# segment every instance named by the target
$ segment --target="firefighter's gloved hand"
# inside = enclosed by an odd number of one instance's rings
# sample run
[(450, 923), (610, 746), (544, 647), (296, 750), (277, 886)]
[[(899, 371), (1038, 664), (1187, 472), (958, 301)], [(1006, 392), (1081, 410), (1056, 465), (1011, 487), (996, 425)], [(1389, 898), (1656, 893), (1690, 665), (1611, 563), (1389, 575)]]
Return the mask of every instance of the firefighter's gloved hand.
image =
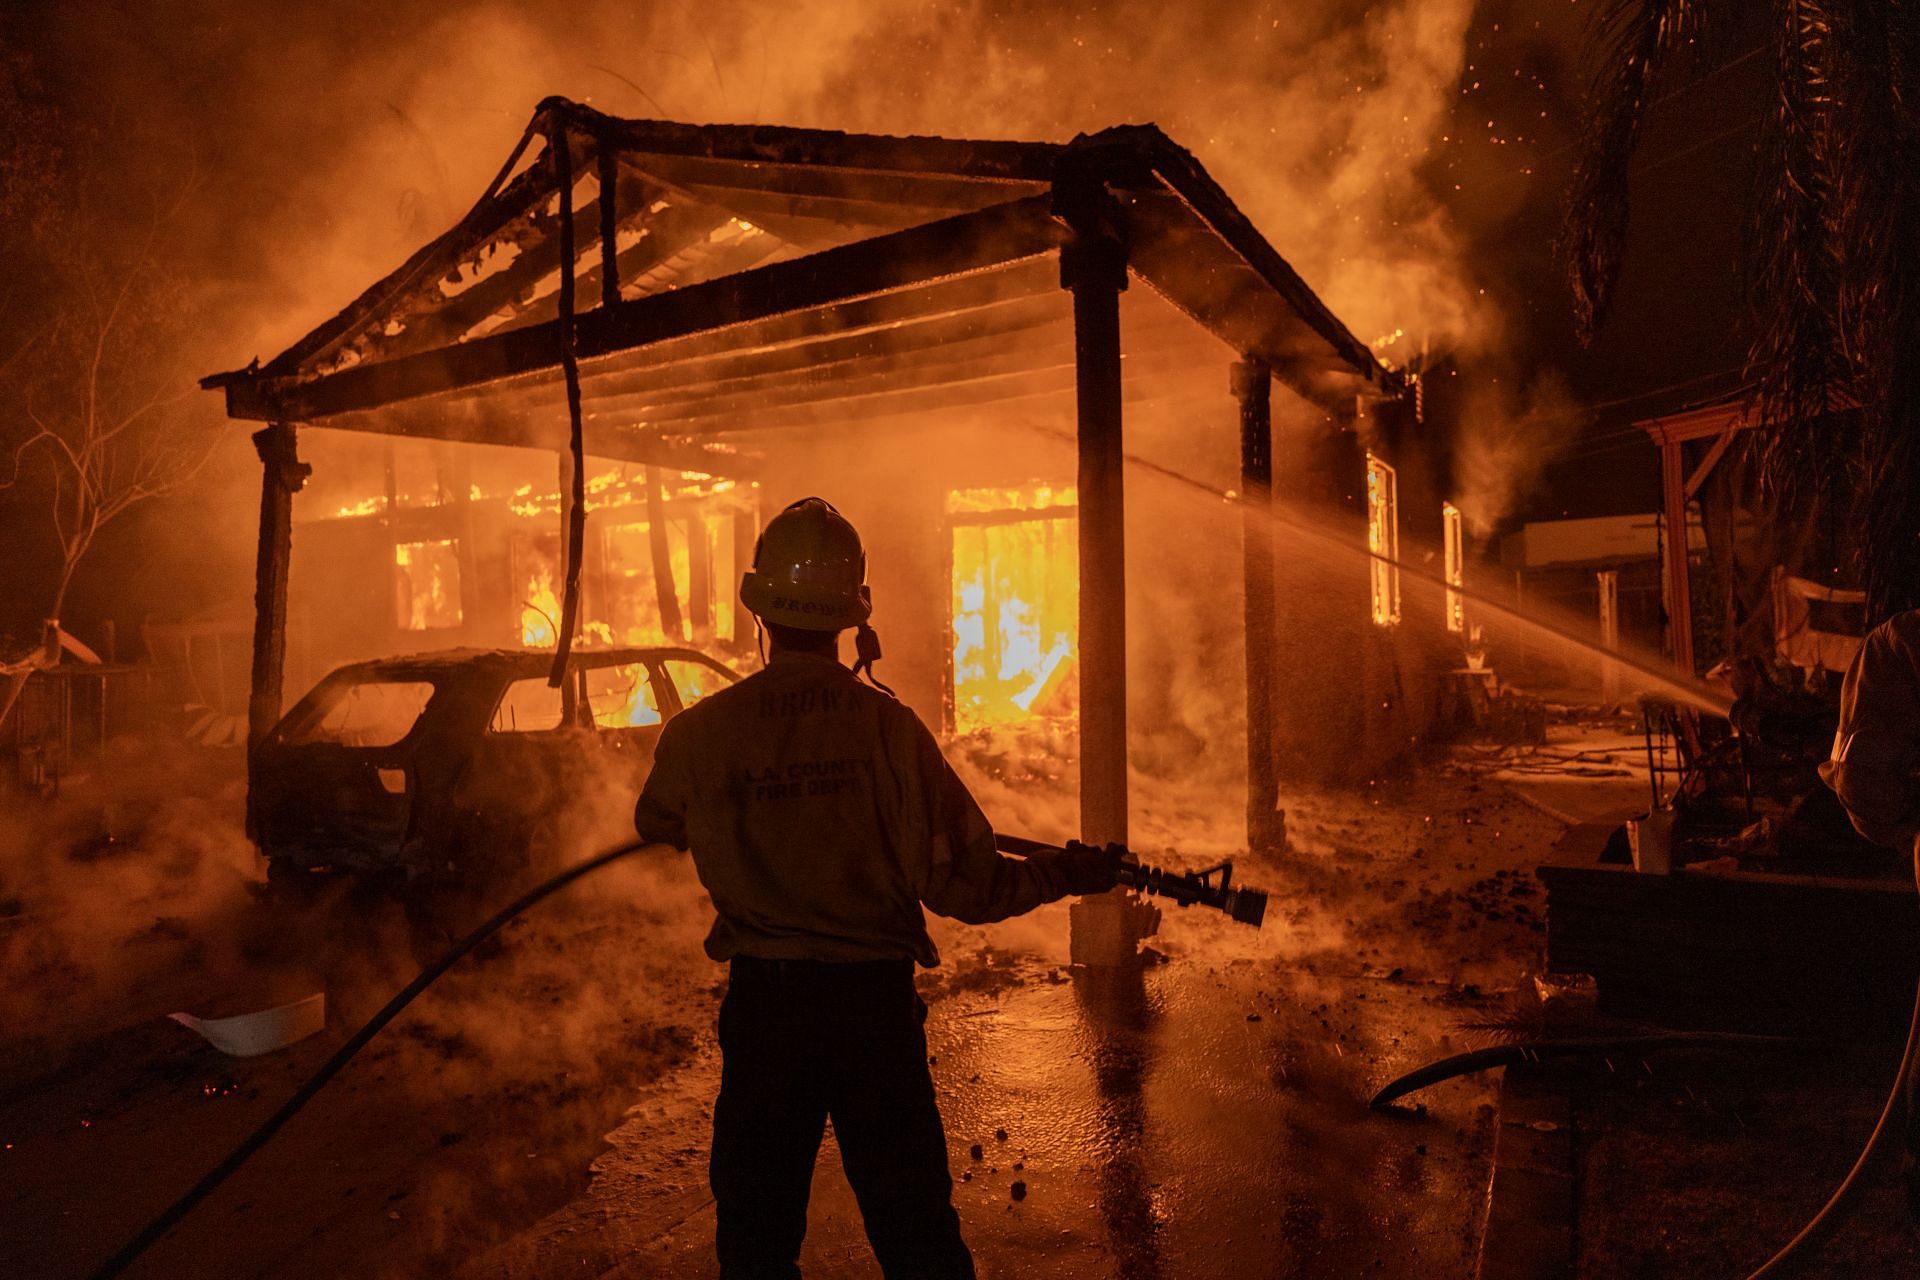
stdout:
[(1053, 856), (1051, 862), (1060, 874), (1065, 896), (1077, 896), (1103, 893), (1117, 886), (1121, 864), (1127, 855), (1126, 847), (1110, 842), (1104, 849), (1075, 841), (1069, 841), (1061, 853)]

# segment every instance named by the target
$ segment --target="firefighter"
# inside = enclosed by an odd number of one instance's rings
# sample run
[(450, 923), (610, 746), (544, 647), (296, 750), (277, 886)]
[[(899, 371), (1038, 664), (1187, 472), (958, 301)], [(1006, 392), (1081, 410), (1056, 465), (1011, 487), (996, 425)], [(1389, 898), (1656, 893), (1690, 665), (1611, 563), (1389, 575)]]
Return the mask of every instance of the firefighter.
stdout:
[[(1075, 845), (1053, 858), (1022, 860), (1000, 856), (987, 820), (915, 713), (856, 674), (877, 656), (864, 551), (855, 528), (823, 499), (807, 498), (779, 512), (762, 533), (739, 597), (761, 624), (770, 653), (762, 671), (693, 705), (666, 725), (635, 816), (641, 837), (688, 850), (717, 913), (704, 949), (731, 969), (718, 1023), (723, 1066), (708, 1170), (717, 1210), (716, 1249), (726, 1279), (797, 1276), (813, 1165), (829, 1117), (877, 1259), (886, 1278), (974, 1276), (952, 1203), (946, 1143), (930, 1074), (914, 966), (939, 963), (921, 908), (973, 924), (1003, 920), (1065, 896), (1103, 892), (1115, 885), (1122, 849)], [(860, 663), (852, 671), (838, 660), (839, 633), (857, 627)]]
[[(1820, 769), (1821, 778), (1833, 789), (1860, 834), (1874, 843), (1913, 853), (1916, 879), (1920, 883), (1920, 609), (1896, 615), (1866, 635), (1842, 685), (1839, 722), (1830, 758)], [(1920, 1223), (1920, 1063), (1908, 1062), (1906, 1079), (1905, 1180), (1909, 1212)]]

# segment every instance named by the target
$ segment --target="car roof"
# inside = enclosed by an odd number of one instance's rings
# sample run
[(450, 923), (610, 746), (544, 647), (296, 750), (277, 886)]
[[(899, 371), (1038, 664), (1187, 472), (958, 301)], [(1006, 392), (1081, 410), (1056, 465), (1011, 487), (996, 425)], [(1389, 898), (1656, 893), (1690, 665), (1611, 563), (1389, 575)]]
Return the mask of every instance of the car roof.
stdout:
[[(481, 672), (533, 676), (546, 674), (552, 667), (555, 650), (514, 648), (459, 648), (357, 662), (343, 666), (328, 675), (328, 679), (397, 677), (419, 679), (444, 678), (468, 672)], [(647, 661), (686, 659), (726, 667), (712, 656), (684, 646), (643, 646), (631, 647), (574, 649), (568, 665), (624, 665)]]

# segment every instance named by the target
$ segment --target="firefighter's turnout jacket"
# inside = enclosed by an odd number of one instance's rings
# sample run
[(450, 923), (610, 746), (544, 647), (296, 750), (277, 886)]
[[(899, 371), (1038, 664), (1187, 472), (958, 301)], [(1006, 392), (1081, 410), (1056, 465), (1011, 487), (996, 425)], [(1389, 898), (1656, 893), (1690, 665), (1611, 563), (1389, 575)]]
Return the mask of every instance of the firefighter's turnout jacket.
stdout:
[(695, 704), (665, 724), (635, 817), (642, 837), (689, 850), (718, 915), (704, 945), (710, 957), (853, 961), (909, 957), (928, 967), (939, 962), (920, 905), (970, 924), (998, 921), (1064, 895), (1061, 872), (1041, 859), (1023, 861), (998, 854), (988, 820), (942, 756), (935, 739), (914, 713), (831, 658), (782, 650), (762, 671)]
[(1847, 810), (1857, 830), (1871, 842), (1905, 851), (1920, 837), (1920, 609), (1897, 615), (1867, 634), (1842, 686), (1838, 728), (1829, 761), (1819, 771)]

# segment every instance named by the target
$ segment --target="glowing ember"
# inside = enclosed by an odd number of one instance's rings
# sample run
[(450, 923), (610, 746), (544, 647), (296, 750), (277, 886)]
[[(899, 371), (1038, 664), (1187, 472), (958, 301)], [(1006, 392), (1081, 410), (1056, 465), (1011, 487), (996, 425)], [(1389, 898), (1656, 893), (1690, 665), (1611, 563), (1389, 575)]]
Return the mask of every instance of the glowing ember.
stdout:
[(955, 728), (964, 731), (1035, 719), (1073, 719), (1077, 705), (1076, 631), (1078, 604), (1077, 535), (1073, 488), (959, 490), (948, 499), (953, 539), (953, 699)]

